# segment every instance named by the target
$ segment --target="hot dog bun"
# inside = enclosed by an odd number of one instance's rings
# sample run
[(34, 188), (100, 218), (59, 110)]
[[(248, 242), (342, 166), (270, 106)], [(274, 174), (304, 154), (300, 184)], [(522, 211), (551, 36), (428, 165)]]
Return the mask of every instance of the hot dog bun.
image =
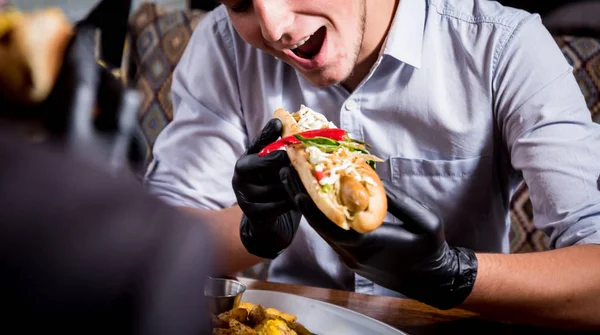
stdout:
[(15, 9), (0, 10), (0, 64), (0, 89), (2, 94), (19, 103), (38, 103), (47, 98), (54, 86), (61, 67), (65, 51), (73, 34), (73, 26), (59, 9), (50, 8), (28, 13), (21, 12)]
[[(355, 179), (356, 173), (347, 174), (343, 171), (339, 172), (341, 176), (331, 190), (325, 192), (315, 176), (315, 167), (310, 161), (310, 155), (305, 144), (286, 144), (286, 150), (292, 164), (298, 173), (301, 180), (309, 195), (317, 206), (330, 220), (343, 229), (347, 230), (352, 229), (360, 233), (366, 233), (374, 230), (382, 224), (387, 211), (387, 200), (384, 187), (374, 169), (360, 156), (351, 156), (343, 162), (351, 162), (353, 170), (357, 172), (361, 180)], [(301, 127), (296, 120), (300, 111), (292, 114), (281, 108), (274, 111), (274, 118), (281, 120), (283, 127), (282, 137), (297, 134), (309, 129)], [(331, 123), (318, 121), (318, 127), (326, 128), (331, 127)], [(331, 153), (331, 157), (337, 153)], [(343, 157), (346, 153), (340, 153)], [(319, 117), (323, 118), (319, 113)]]

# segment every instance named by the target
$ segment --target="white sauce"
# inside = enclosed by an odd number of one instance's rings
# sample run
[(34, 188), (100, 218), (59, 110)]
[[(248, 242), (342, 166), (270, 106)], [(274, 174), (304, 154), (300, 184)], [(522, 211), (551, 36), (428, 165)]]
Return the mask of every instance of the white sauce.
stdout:
[(298, 112), (300, 116), (300, 120), (298, 122), (299, 127), (304, 131), (306, 130), (310, 130), (326, 128), (337, 128), (332, 122), (328, 121), (326, 117), (322, 114), (318, 113), (302, 104)]
[(329, 154), (323, 152), (319, 149), (316, 147), (312, 146), (308, 146), (307, 148), (306, 146), (306, 151), (309, 155), (309, 160), (310, 164), (315, 165), (321, 163), (329, 162), (330, 163), (332, 162), (330, 158), (329, 159)]
[[(326, 162), (333, 167), (328, 171), (329, 175), (323, 178), (319, 182), (320, 185), (335, 185), (340, 179), (339, 171), (343, 171), (347, 175), (353, 175), (359, 182), (364, 180), (367, 182), (374, 184), (374, 181), (368, 177), (362, 177), (356, 170), (350, 158), (345, 159), (340, 162), (334, 162), (332, 159), (332, 155), (321, 151), (318, 148), (309, 146), (305, 149), (309, 156), (309, 163), (315, 167), (315, 171), (321, 172), (324, 171)], [(345, 150), (347, 149), (339, 148), (338, 150)]]
[[(320, 185), (335, 185), (339, 180), (341, 176), (337, 172), (343, 170), (346, 175), (353, 175), (359, 182), (364, 181), (375, 186), (376, 185), (373, 179), (367, 176), (361, 176), (356, 170), (350, 159), (346, 159), (341, 162), (335, 162), (331, 159), (333, 154), (326, 153), (315, 147), (310, 146), (305, 149), (309, 156), (309, 163), (315, 167), (315, 171), (323, 172), (325, 168), (325, 163), (334, 167), (328, 171), (329, 175), (323, 178), (319, 182)], [(298, 124), (302, 131), (326, 128), (338, 128), (331, 122), (329, 122), (325, 116), (312, 110), (304, 105), (301, 105), (299, 112), (300, 118)], [(339, 147), (337, 154), (343, 149), (347, 154), (351, 154), (344, 147)]]

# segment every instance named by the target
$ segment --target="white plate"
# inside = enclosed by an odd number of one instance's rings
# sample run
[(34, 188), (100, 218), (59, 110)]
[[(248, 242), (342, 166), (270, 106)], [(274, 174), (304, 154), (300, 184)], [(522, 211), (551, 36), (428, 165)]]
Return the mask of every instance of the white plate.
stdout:
[(261, 290), (248, 290), (243, 294), (242, 301), (249, 302), (255, 304), (260, 304), (265, 308), (271, 307), (290, 314), (297, 316), (297, 321), (303, 325), (311, 332), (318, 335), (362, 335), (369, 334), (393, 335), (406, 334), (384, 323), (364, 315), (339, 306), (308, 298), (286, 293)]

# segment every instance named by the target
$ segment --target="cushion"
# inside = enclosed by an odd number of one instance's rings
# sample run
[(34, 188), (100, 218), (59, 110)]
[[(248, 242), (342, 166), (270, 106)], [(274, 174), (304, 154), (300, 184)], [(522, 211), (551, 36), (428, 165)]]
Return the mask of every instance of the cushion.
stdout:
[[(589, 109), (594, 122), (600, 123), (600, 39), (586, 37), (564, 36), (555, 36), (555, 40), (569, 63), (573, 66), (573, 72), (587, 103)], [(512, 197), (510, 208), (511, 225), (510, 238), (510, 245), (511, 253), (518, 253), (547, 250), (549, 249), (549, 240), (546, 235), (534, 227), (532, 206), (529, 196), (527, 185), (523, 182)]]
[(158, 135), (168, 123), (172, 120), (173, 110), (171, 99), (171, 84), (173, 71), (187, 45), (193, 31), (199, 21), (206, 12), (198, 10), (166, 10), (153, 3), (142, 3), (132, 14), (129, 25), (129, 31), (132, 45), (130, 70), (128, 76), (142, 95), (142, 102), (139, 118), (139, 130), (145, 139), (146, 165), (152, 159), (151, 149)]

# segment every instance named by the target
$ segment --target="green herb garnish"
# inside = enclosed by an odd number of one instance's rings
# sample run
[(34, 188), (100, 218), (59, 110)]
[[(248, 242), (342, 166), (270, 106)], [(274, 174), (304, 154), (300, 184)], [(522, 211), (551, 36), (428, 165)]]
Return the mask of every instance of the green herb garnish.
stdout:
[(340, 145), (346, 148), (350, 151), (352, 152), (357, 151), (367, 154), (370, 154), (367, 150), (362, 148), (350, 145), (346, 143), (340, 143)]
[[(345, 142), (337, 141), (329, 138), (323, 137), (306, 138), (299, 134), (293, 135), (302, 143), (308, 146), (314, 146), (318, 148), (322, 151), (328, 153), (336, 151), (340, 146), (344, 147), (353, 152), (356, 151), (366, 154), (370, 154), (368, 150), (349, 144), (352, 143), (356, 143), (364, 145), (369, 147), (371, 146), (364, 142), (353, 139), (346, 135), (344, 136)], [(366, 163), (374, 169), (376, 165), (374, 161), (368, 160), (367, 159)], [(324, 192), (327, 192), (323, 186), (322, 188)]]
[(374, 171), (376, 168), (376, 162), (371, 160), (367, 160), (366, 163), (373, 168)]
[(339, 148), (340, 144), (338, 141), (331, 139), (323, 137), (306, 138), (298, 134), (293, 135), (300, 141), (306, 145), (314, 146), (326, 152), (332, 152)]
[(366, 146), (367, 147), (371, 147), (371, 145), (365, 142), (351, 138), (347, 133), (345, 136), (344, 134), (344, 140), (347, 142), (352, 142), (361, 144)]

